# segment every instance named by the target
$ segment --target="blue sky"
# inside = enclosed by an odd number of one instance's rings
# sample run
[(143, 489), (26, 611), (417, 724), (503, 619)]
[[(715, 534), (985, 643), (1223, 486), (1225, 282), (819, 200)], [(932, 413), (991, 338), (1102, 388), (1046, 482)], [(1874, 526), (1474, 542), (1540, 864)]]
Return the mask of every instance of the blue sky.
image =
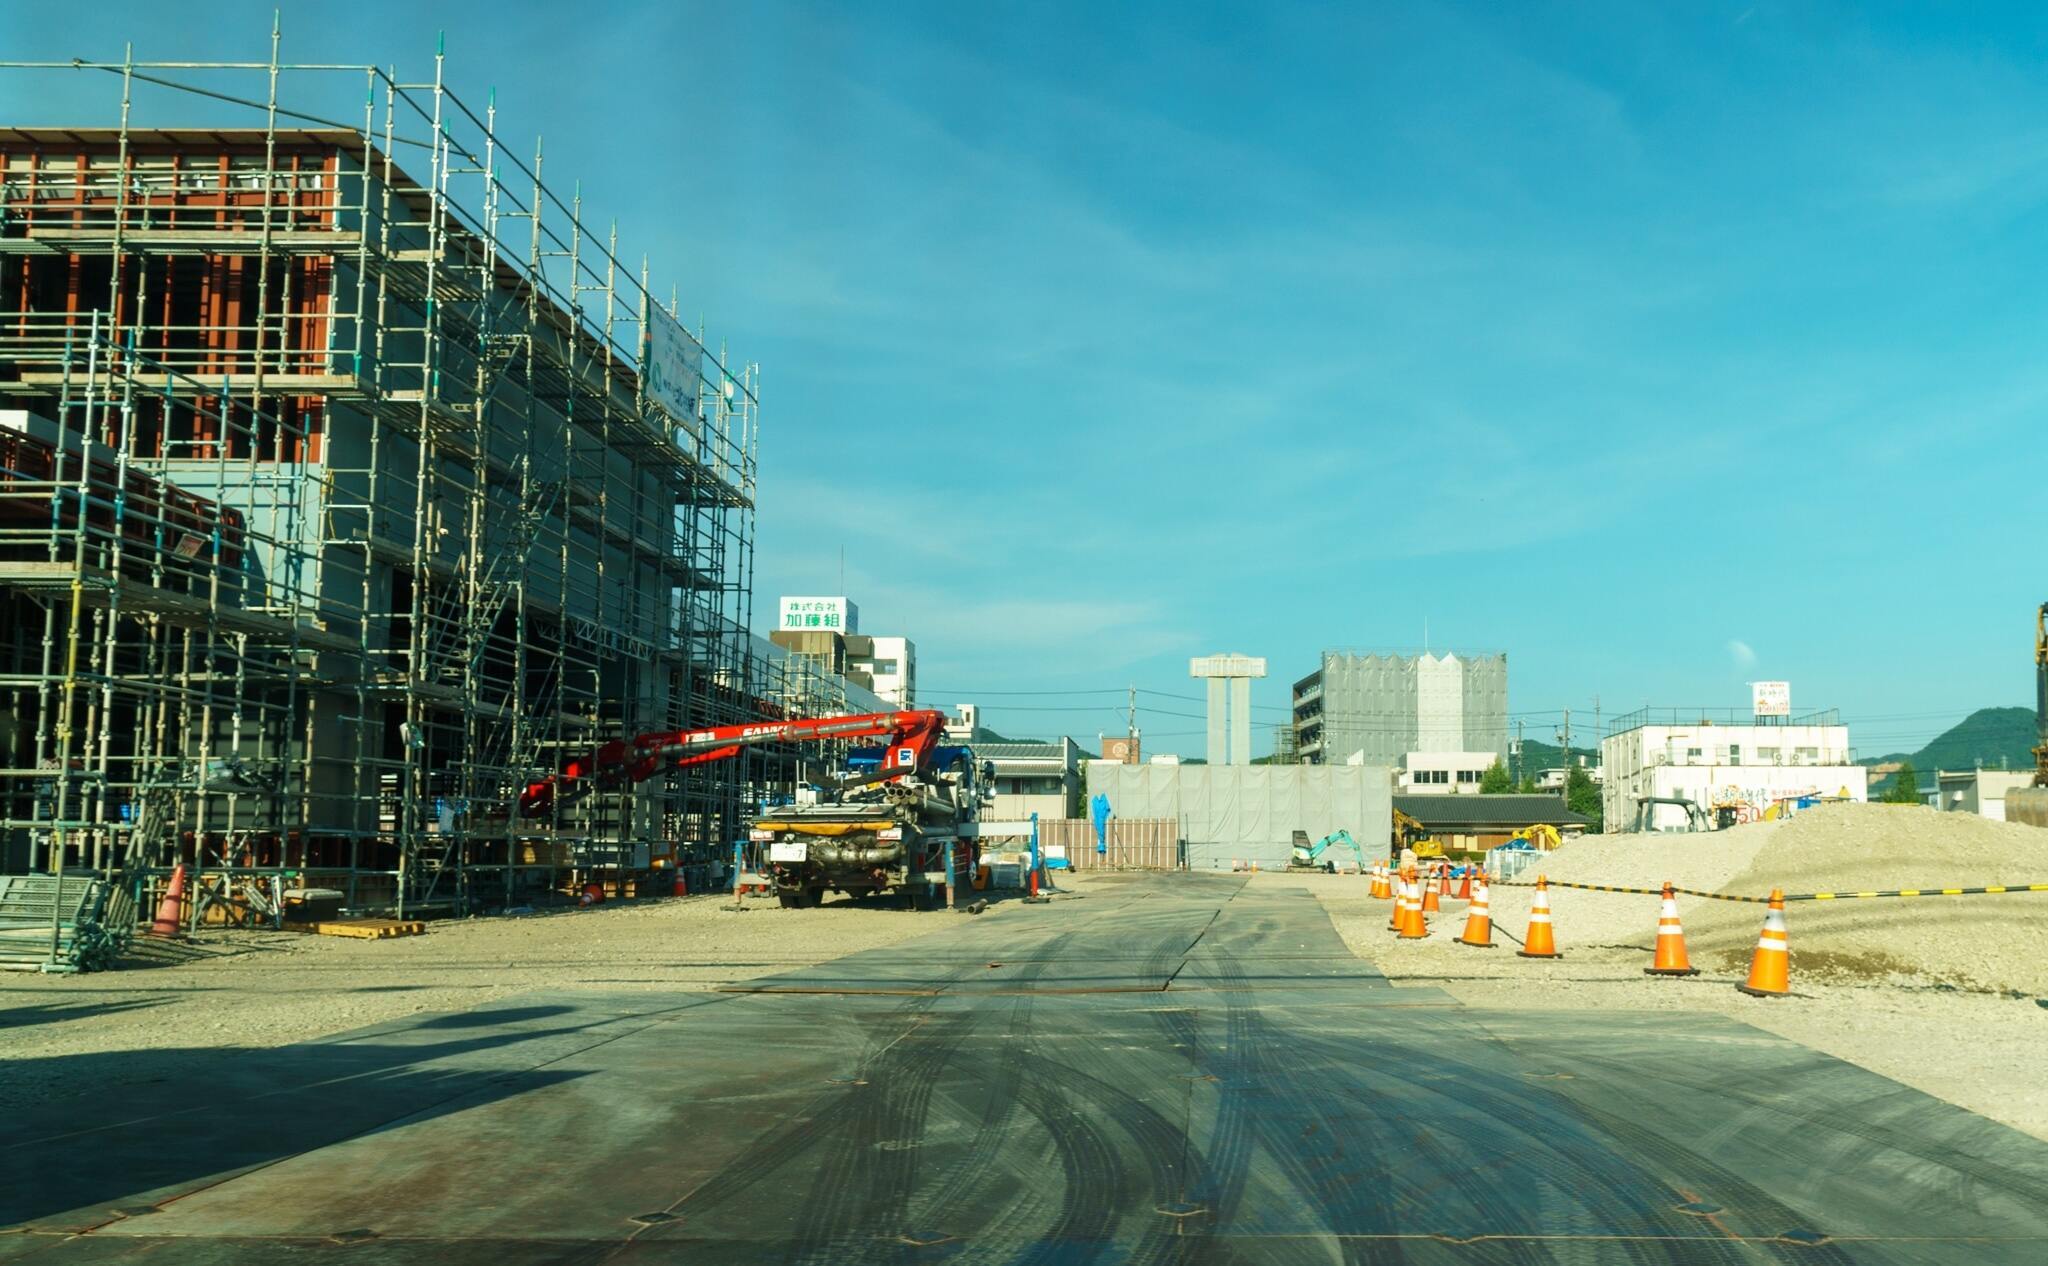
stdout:
[[(718, 337), (765, 368), (757, 614), (780, 593), (838, 593), (841, 561), (867, 630), (915, 637), (925, 703), (978, 699), (1005, 733), (1119, 730), (1124, 684), (1144, 687), (1152, 745), (1200, 754), (1188, 656), (1237, 649), (1272, 661), (1253, 699), (1273, 721), (1322, 646), (1499, 649), (1510, 653), (1512, 707), (1534, 736), (1643, 703), (1742, 705), (1751, 678), (1789, 678), (1796, 707), (1840, 706), (1863, 755), (1914, 746), (1976, 707), (2030, 701), (2032, 607), (2048, 594), (2042, 530), (2047, 449), (2048, 11), (2035, 6), (1856, 7), (1821, 4), (1291, 5), (589, 5), (571, 25), (511, 6), (367, 3), (286, 8), (286, 59), (378, 62), (422, 78), (444, 27), (452, 82), (474, 100), (495, 84), (505, 132), (546, 135), (550, 178), (570, 179)], [(106, 3), (78, 22), (62, 6), (9, 6), (11, 57), (157, 57), (261, 57), (270, 8), (209, 3), (204, 24), (148, 4)], [(111, 123), (107, 84), (15, 73), (0, 79), (0, 118), (26, 122)]]

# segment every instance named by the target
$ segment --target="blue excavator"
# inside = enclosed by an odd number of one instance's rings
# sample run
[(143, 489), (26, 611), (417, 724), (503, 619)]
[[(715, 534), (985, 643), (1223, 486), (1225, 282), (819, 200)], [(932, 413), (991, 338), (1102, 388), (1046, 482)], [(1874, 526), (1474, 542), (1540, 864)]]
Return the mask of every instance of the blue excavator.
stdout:
[(1347, 830), (1341, 828), (1310, 844), (1306, 831), (1298, 830), (1293, 831), (1292, 850), (1288, 865), (1288, 870), (1318, 870), (1333, 874), (1337, 868), (1334, 860), (1320, 860), (1333, 845), (1342, 844), (1348, 847), (1357, 858), (1360, 870), (1364, 870), (1366, 865), (1363, 851)]

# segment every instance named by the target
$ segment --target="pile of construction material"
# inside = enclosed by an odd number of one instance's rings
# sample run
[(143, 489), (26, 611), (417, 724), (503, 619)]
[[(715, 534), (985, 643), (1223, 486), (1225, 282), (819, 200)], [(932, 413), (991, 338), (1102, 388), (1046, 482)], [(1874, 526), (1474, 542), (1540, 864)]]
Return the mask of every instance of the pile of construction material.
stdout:
[(126, 888), (90, 874), (0, 876), (0, 970), (26, 970), (59, 973), (95, 970), (115, 963), (134, 930), (135, 912)]
[[(1781, 887), (1788, 894), (2048, 883), (2048, 830), (1915, 806), (1838, 804), (1819, 806), (1790, 818), (1710, 833), (1587, 836), (1542, 858), (1522, 879), (1541, 871), (1554, 881), (1654, 888), (1667, 881), (1682, 887), (1756, 897)], [(1787, 911), (1795, 978), (1942, 987), (2048, 996), (2048, 892), (1986, 896), (1843, 899), (1791, 903)], [(1553, 887), (1550, 894), (1561, 949), (1602, 955), (1651, 952), (1656, 926), (1656, 898)], [(1694, 964), (1715, 971), (1740, 973), (1749, 961), (1763, 917), (1762, 906), (1681, 896), (1680, 909)], [(1519, 936), (1529, 907), (1529, 889), (1495, 887), (1493, 917)]]

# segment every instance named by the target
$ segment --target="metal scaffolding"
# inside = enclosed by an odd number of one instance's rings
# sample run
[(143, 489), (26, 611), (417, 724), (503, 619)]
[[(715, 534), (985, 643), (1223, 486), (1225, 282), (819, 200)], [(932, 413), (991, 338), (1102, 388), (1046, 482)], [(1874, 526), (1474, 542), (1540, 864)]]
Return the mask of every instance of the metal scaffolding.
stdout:
[[(711, 351), (650, 293), (646, 266), (623, 263), (615, 228), (593, 229), (577, 192), (564, 197), (542, 181), (543, 153), (514, 157), (498, 132), (495, 100), (476, 110), (449, 88), (438, 49), (431, 82), (404, 83), (383, 69), (283, 64), (274, 30), (268, 63), (0, 63), (7, 73), (103, 73), (120, 92), (116, 127), (0, 127), (0, 873), (93, 872), (148, 911), (169, 868), (185, 863), (204, 894), (187, 918), (273, 917), (286, 888), (334, 888), (354, 910), (488, 909), (602, 878), (624, 882), (722, 855), (766, 785), (789, 777), (790, 753), (764, 752), (679, 773), (650, 794), (589, 796), (545, 821), (522, 821), (510, 807), (518, 789), (564, 756), (620, 734), (841, 709), (845, 690), (793, 660), (762, 655), (750, 636), (759, 370)], [(142, 84), (241, 104), (249, 127), (144, 127), (134, 115)], [(361, 121), (338, 124), (290, 104), (299, 81), (339, 74), (363, 83)], [(692, 381), (650, 382), (656, 355), (678, 356)], [(237, 74), (262, 84), (246, 96), (217, 86)]]

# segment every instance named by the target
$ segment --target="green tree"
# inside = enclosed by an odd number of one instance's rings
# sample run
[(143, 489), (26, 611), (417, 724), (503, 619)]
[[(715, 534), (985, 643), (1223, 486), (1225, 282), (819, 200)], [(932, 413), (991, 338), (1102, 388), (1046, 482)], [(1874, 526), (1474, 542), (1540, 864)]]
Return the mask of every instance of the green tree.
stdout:
[(1921, 803), (1917, 774), (1911, 762), (1903, 761), (1895, 774), (1891, 785), (1881, 798), (1883, 803), (1904, 804), (1916, 804)]
[(1482, 774), (1479, 790), (1482, 795), (1511, 794), (1515, 789), (1512, 777), (1503, 763), (1497, 758)]
[(1583, 766), (1572, 764), (1568, 770), (1566, 788), (1566, 806), (1570, 811), (1585, 816), (1589, 821), (1587, 829), (1590, 834), (1603, 831), (1603, 806), (1601, 790)]
[(1516, 790), (1518, 794), (1539, 794), (1541, 790), (1533, 774), (1525, 774)]

